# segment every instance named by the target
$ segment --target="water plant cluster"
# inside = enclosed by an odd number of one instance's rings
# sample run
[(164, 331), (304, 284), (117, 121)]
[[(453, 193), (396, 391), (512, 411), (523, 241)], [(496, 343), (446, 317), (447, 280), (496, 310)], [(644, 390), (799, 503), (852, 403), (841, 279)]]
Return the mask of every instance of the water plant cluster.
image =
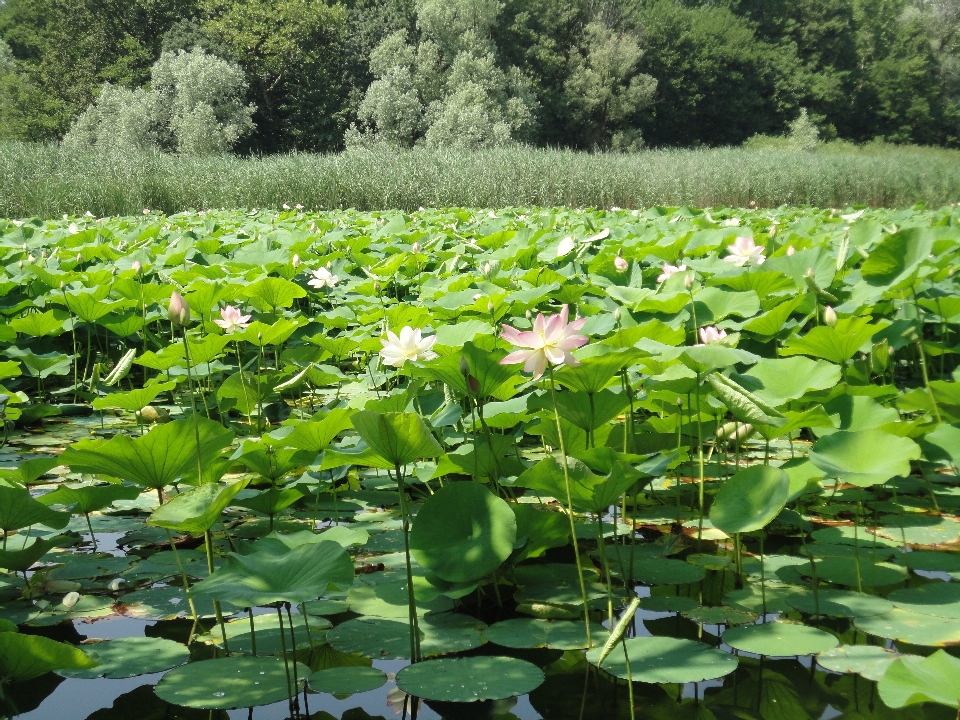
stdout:
[[(310, 706), (395, 683), (388, 696), (397, 713), (510, 718), (512, 699), (525, 694), (541, 717), (950, 718), (958, 712), (960, 620), (960, 397), (958, 371), (960, 215), (956, 210), (752, 210), (655, 207), (645, 211), (541, 209), (388, 212), (218, 211), (0, 222), (3, 447), (0, 451), (0, 686), (7, 716), (33, 710), (61, 678), (121, 678), (161, 672), (150, 701), (213, 713), (285, 702), (291, 717), (310, 716)], [(119, 616), (156, 621), (160, 632), (75, 645), (56, 633), (71, 622), (108, 623)], [(405, 660), (394, 678), (381, 668)]]

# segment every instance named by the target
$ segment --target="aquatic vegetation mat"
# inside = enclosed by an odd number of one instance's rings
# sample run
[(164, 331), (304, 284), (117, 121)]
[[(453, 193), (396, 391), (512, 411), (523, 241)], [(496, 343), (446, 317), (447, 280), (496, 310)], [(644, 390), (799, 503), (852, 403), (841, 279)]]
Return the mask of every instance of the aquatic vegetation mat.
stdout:
[(239, 708), (253, 717), (368, 717), (368, 698), (407, 716), (597, 718), (676, 717), (874, 717), (955, 717), (960, 620), (960, 349), (959, 210), (752, 210), (655, 207), (645, 211), (528, 209), (391, 212), (212, 211), (116, 218), (0, 221), (0, 531), (0, 701), (5, 715), (46, 712), (58, 683), (81, 695), (86, 683), (144, 676), (145, 688), (104, 698), (100, 720), (142, 707), (160, 716), (211, 717)]

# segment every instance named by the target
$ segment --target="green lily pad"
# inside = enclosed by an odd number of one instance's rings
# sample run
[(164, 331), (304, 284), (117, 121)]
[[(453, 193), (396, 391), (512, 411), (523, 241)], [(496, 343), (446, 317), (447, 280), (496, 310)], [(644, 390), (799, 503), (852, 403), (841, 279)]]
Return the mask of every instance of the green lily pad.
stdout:
[(874, 635), (916, 645), (931, 646), (945, 646), (960, 643), (960, 624), (956, 620), (922, 614), (899, 608), (895, 608), (889, 612), (882, 615), (855, 619), (855, 624), (861, 631)]
[(775, 656), (796, 656), (817, 654), (835, 647), (839, 644), (835, 636), (819, 629), (796, 624), (780, 622), (773, 622), (765, 624), (742, 626), (729, 629), (722, 635), (722, 641), (733, 648), (758, 655)]
[(467, 702), (504, 699), (525, 694), (537, 688), (544, 681), (544, 674), (539, 668), (528, 662), (514, 658), (494, 656), (447, 658), (427, 661), (408, 666), (399, 672), (396, 679), (398, 687), (409, 695), (429, 700), (455, 702)]
[(346, 695), (371, 691), (382, 687), (387, 681), (387, 676), (380, 670), (372, 667), (356, 666), (337, 667), (320, 670), (311, 674), (309, 678), (309, 686), (316, 691), (340, 695)]
[(910, 570), (949, 572), (960, 572), (960, 554), (952, 552), (924, 550), (917, 550), (903, 555), (904, 562)]
[(51, 571), (48, 576), (50, 580), (82, 580), (117, 575), (129, 569), (134, 564), (134, 558), (106, 556), (102, 557), (84, 556), (75, 556), (65, 555), (66, 564)]
[(323, 599), (302, 604), (302, 608), (308, 615), (323, 616), (335, 615), (349, 611), (349, 604), (344, 600)]
[(419, 564), (444, 580), (451, 582), (473, 582), (489, 574), (511, 555), (516, 538), (517, 520), (509, 505), (477, 482), (459, 482), (446, 485), (428, 498), (416, 516), (410, 535), (411, 552)]
[[(354, 612), (362, 615), (395, 618), (408, 618), (408, 595), (406, 579), (404, 576), (391, 581), (372, 584), (357, 584), (349, 590), (347, 599), (350, 609)], [(439, 596), (428, 600), (417, 600), (417, 611), (419, 615), (451, 611), (455, 605), (449, 597)], [(414, 577), (415, 595), (417, 591), (417, 580), (421, 578)], [(401, 573), (389, 573), (394, 576)]]
[(818, 614), (833, 617), (864, 617), (886, 613), (893, 608), (893, 603), (878, 596), (849, 591), (822, 589), (816, 595), (811, 591), (788, 595), (787, 602), (795, 609), (808, 614)]
[(925, 702), (933, 702), (955, 708), (960, 707), (960, 695), (957, 690), (960, 685), (960, 660), (941, 650), (925, 658), (901, 657), (889, 667), (878, 685), (880, 696), (884, 703), (890, 707), (897, 708)]
[(57, 624), (65, 620), (76, 619), (87, 619), (107, 617), (114, 614), (113, 599), (88, 595), (83, 595), (75, 605), (67, 607), (60, 603), (48, 606), (38, 613), (30, 617), (26, 624), (33, 626), (47, 626)]
[(946, 517), (917, 514), (909, 514), (902, 517), (902, 530), (900, 520), (896, 517), (887, 516), (882, 518), (887, 524), (876, 529), (877, 534), (899, 543), (905, 540), (909, 545), (930, 546), (953, 543), (960, 539), (960, 522)]
[(75, 670), (59, 670), (57, 673), (65, 677), (89, 679), (103, 677), (110, 679), (119, 679), (164, 671), (187, 662), (190, 654), (186, 646), (168, 639), (147, 637), (126, 637), (113, 639), (83, 647), (84, 652), (99, 663), (96, 668)]
[[(282, 653), (285, 647), (289, 652), (295, 638), (297, 647), (301, 649), (323, 644), (325, 640), (325, 631), (332, 626), (330, 621), (324, 618), (313, 617), (306, 621), (303, 615), (291, 614), (293, 622), (293, 640), (291, 636), (291, 630), (289, 620), (284, 612), (282, 635), (279, 618), (275, 612), (254, 616), (254, 635), (250, 631), (249, 617), (241, 617), (226, 623), (225, 628), (230, 652), (252, 654), (254, 638), (258, 655), (272, 655)], [(221, 627), (217, 626), (211, 630), (212, 641), (219, 646), (223, 647)], [(307, 630), (309, 626), (309, 637)]]
[[(738, 658), (699, 642), (674, 637), (650, 636), (627, 639), (625, 643), (632, 677), (635, 682), (662, 683), (684, 683), (715, 679), (729, 674), (738, 667)], [(615, 647), (599, 667), (621, 679), (628, 678), (625, 659), (621, 649)], [(587, 660), (596, 666), (602, 651), (602, 647), (595, 647), (587, 653)]]
[(655, 612), (662, 612), (673, 613), (691, 611), (698, 607), (699, 603), (694, 599), (686, 596), (678, 595), (653, 595), (641, 599), (641, 608), (646, 611)]
[[(487, 628), (483, 633), (486, 640), (505, 647), (516, 648), (547, 648), (565, 650), (588, 648), (585, 628), (582, 622), (566, 620), (550, 620), (535, 618), (516, 618), (497, 623)], [(591, 633), (591, 638), (594, 644), (605, 641), (607, 632), (603, 626), (594, 623)]]
[[(410, 632), (407, 622), (386, 618), (363, 617), (349, 620), (332, 628), (327, 634), (327, 642), (342, 653), (357, 653), (377, 660), (409, 659), (410, 649)], [(445, 613), (436, 615), (428, 615), (418, 619), (421, 636), (421, 650), (424, 656), (437, 655), (466, 651), (480, 646), (484, 641), (482, 633), (487, 627), (484, 623), (473, 618), (459, 613)]]
[(946, 582), (932, 582), (918, 587), (897, 589), (888, 595), (888, 599), (898, 607), (919, 614), (960, 620), (960, 583)]
[(869, 680), (877, 681), (882, 678), (887, 669), (895, 660), (902, 657), (900, 653), (877, 646), (867, 645), (843, 645), (821, 653), (817, 657), (817, 663), (828, 670), (840, 673), (855, 673), (861, 675)]
[[(750, 585), (738, 590), (730, 591), (723, 596), (723, 602), (728, 605), (757, 613), (763, 612), (764, 604), (764, 598), (759, 585)], [(786, 598), (795, 593), (802, 588), (795, 586), (786, 587), (767, 587), (765, 591), (766, 607), (766, 612), (788, 612), (792, 609)]]
[[(229, 709), (267, 705), (288, 698), (287, 670), (284, 661), (278, 658), (244, 657), (228, 657), (200, 661), (177, 668), (164, 675), (154, 689), (157, 696), (172, 704), (187, 707), (205, 709)], [(296, 670), (299, 677), (309, 677), (310, 669), (298, 662)]]
[(684, 617), (700, 624), (715, 625), (740, 625), (753, 622), (758, 618), (757, 614), (734, 608), (722, 607), (703, 607), (681, 613)]
[[(685, 561), (668, 558), (647, 558), (636, 556), (633, 562), (633, 581), (648, 585), (674, 585), (698, 582), (705, 577), (705, 569), (699, 565), (694, 565)], [(623, 560), (628, 562), (628, 557)]]
[[(861, 557), (859, 565), (860, 585), (867, 587), (874, 587), (894, 584), (902, 582), (907, 579), (908, 572), (905, 567), (885, 562), (873, 563), (869, 562), (869, 552), (861, 550)], [(855, 558), (849, 557), (829, 557), (817, 562), (817, 574), (819, 580), (847, 586), (856, 587), (858, 583), (857, 574), (858, 565)], [(809, 576), (812, 572), (808, 564), (797, 566), (801, 574)]]
[[(166, 586), (133, 591), (122, 596), (120, 601), (124, 607), (124, 614), (140, 619), (160, 621), (191, 617), (190, 607), (183, 586)], [(193, 599), (199, 618), (215, 617), (212, 598), (194, 595)]]

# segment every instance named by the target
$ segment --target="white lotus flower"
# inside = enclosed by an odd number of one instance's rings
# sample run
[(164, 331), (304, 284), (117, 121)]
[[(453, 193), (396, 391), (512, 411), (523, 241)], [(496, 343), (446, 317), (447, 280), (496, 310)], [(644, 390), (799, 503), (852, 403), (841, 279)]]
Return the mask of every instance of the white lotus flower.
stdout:
[(698, 329), (701, 341), (700, 345), (721, 343), (723, 339), (725, 339), (727, 335), (725, 331), (714, 326), (705, 326)]
[(323, 267), (313, 272), (313, 278), (307, 282), (311, 287), (318, 288), (327, 287), (332, 288), (338, 283), (339, 279), (338, 275), (334, 275), (326, 268)]
[(657, 282), (661, 283), (676, 273), (687, 271), (687, 266), (683, 264), (675, 266), (665, 262), (662, 268), (662, 273), (657, 277)]
[(741, 267), (752, 261), (756, 266), (761, 264), (766, 260), (763, 254), (764, 246), (757, 246), (751, 237), (740, 236), (736, 238), (734, 243), (727, 247), (728, 255), (722, 259), (734, 264), (738, 267)]
[(406, 326), (401, 329), (399, 336), (391, 331), (387, 332), (388, 340), (381, 340), (383, 348), (379, 353), (385, 364), (395, 367), (402, 367), (406, 361), (429, 360), (438, 356), (431, 350), (436, 340), (436, 335), (423, 338), (421, 329), (416, 329)]

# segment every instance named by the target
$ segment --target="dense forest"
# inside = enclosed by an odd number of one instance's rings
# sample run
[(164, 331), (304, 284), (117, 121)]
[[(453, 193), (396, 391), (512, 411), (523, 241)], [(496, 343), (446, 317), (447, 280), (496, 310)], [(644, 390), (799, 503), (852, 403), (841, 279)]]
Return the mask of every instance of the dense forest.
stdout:
[(802, 116), (814, 123), (820, 138), (960, 147), (960, 0), (278, 0), (0, 0), (0, 138), (39, 141), (63, 139), (79, 145), (113, 147), (123, 143), (201, 154), (232, 149), (239, 152), (334, 151), (357, 145), (487, 147), (515, 143), (592, 150), (736, 145), (757, 134), (779, 135)]

